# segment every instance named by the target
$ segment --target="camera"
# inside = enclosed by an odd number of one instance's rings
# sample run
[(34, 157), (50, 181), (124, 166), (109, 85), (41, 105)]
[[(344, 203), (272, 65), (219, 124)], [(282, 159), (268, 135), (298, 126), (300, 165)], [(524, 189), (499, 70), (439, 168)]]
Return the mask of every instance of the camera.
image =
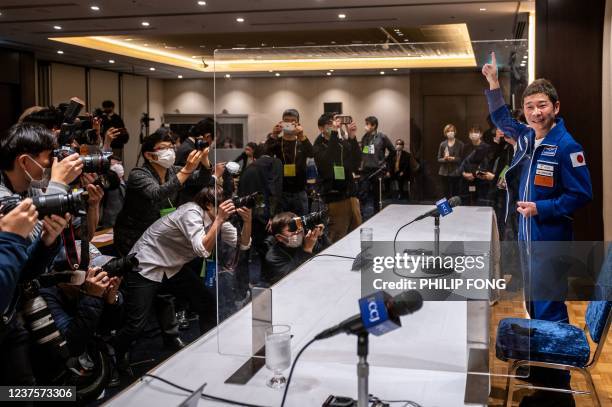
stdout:
[(294, 135), (296, 132), (296, 124), (289, 122), (282, 122), (281, 126), (282, 126), (283, 133), (286, 135)]
[[(39, 219), (55, 214), (56, 215), (62, 216), (66, 213), (77, 215), (84, 214), (88, 197), (88, 193), (84, 190), (80, 190), (75, 192), (71, 192), (64, 194), (38, 195), (32, 198), (33, 202), (37, 209)], [(0, 214), (6, 214), (16, 207), (20, 203), (22, 199), (19, 195), (13, 195), (0, 199)]]
[(236, 209), (243, 207), (247, 208), (252, 209), (256, 206), (259, 206), (263, 204), (263, 194), (259, 192), (257, 192), (241, 197), (235, 197), (231, 199)]
[(209, 147), (210, 144), (202, 139), (196, 139), (195, 142), (195, 149), (201, 151)]
[[(86, 155), (79, 156), (83, 164), (83, 173), (107, 174), (110, 170), (111, 163), (109, 158), (112, 156), (112, 152), (104, 152), (100, 154)], [(53, 151), (53, 155), (60, 161), (69, 156), (78, 152), (67, 146), (63, 146)]]
[(132, 271), (139, 266), (139, 262), (137, 258), (136, 259), (136, 254), (132, 253), (124, 257), (119, 258), (115, 258), (109, 261), (103, 266), (102, 265), (102, 270), (106, 271), (109, 277), (123, 277), (128, 273)]
[(314, 229), (317, 225), (322, 224), (326, 224), (328, 220), (328, 214), (326, 209), (321, 211), (315, 212), (299, 217), (294, 217), (289, 223), (288, 227), (290, 232), (295, 232), (300, 229), (309, 230)]
[(339, 115), (334, 118), (340, 120), (340, 123), (343, 124), (347, 125), (353, 122), (353, 120), (351, 116), (347, 116)]

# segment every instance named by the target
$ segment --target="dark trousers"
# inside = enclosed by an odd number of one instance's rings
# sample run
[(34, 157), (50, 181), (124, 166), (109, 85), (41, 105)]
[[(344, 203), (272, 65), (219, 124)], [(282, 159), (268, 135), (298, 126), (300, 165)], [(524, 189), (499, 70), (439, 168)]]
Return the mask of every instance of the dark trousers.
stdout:
[(17, 318), (13, 318), (7, 325), (0, 327), (0, 385), (13, 385), (30, 386), (35, 385), (35, 380), (30, 360), (29, 345), (29, 333)]
[(304, 190), (297, 192), (283, 192), (281, 199), (281, 207), (284, 212), (292, 212), (300, 216), (305, 215), (309, 213), (308, 197), (306, 191)]
[(379, 177), (385, 175), (381, 173), (373, 176), (374, 171), (369, 172), (365, 171), (361, 173), (361, 180), (359, 186), (359, 200), (361, 204), (361, 212), (364, 221), (376, 214), (380, 211), (380, 199), (381, 201), (380, 192)]
[(461, 195), (462, 191), (461, 187), (462, 183), (461, 177), (440, 176), (443, 192), (443, 196), (449, 198), (453, 196)]
[[(128, 350), (131, 344), (144, 329), (148, 317), (153, 307), (158, 308), (154, 300), (157, 294), (161, 291), (167, 292), (178, 297), (184, 297), (190, 305), (190, 309), (199, 315), (200, 332), (203, 333), (216, 324), (216, 306), (213, 299), (205, 292), (202, 280), (192, 273), (182, 270), (170, 279), (164, 278), (161, 283), (147, 279), (138, 273), (129, 273), (124, 282), (126, 292), (125, 309), (126, 316), (123, 328), (119, 331), (115, 340), (115, 347), (118, 354), (122, 353)], [(169, 315), (162, 318), (174, 318), (174, 315)], [(167, 310), (169, 307), (161, 308)], [(175, 333), (178, 335), (178, 328)]]

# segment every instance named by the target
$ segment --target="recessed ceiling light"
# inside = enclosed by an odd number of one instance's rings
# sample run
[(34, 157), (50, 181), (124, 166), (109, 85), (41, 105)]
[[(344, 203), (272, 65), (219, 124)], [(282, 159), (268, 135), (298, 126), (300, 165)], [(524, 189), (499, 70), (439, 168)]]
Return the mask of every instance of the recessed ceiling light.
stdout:
[(398, 68), (393, 68), (393, 71), (398, 71)]
[(327, 72), (326, 74), (327, 76), (331, 76), (333, 74), (331, 72)]
[(56, 25), (52, 27), (56, 30), (61, 30), (62, 28), (61, 26), (57, 25)]
[(528, 57), (529, 56), (525, 55), (524, 54), (523, 59), (527, 60), (525, 59), (528, 59)]
[(384, 75), (385, 73), (385, 71), (380, 71), (380, 75)]
[(340, 13), (342, 14), (338, 14), (338, 18), (341, 19), (345, 19), (347, 17), (346, 14)]
[(330, 69), (329, 72), (334, 72), (334, 69)]
[(280, 73), (275, 73), (275, 76), (278, 77), (280, 76)]
[(125, 41), (133, 41), (133, 39), (132, 38), (129, 38), (125, 39)]
[(231, 78), (231, 75), (229, 74), (225, 74), (225, 78)]
[(240, 17), (236, 18), (236, 21), (240, 23), (244, 22), (246, 20), (244, 19), (245, 18)]
[(149, 70), (151, 71), (155, 71), (155, 68), (154, 67), (150, 67)]
[(198, 57), (194, 55), (195, 56), (191, 56), (192, 59), (196, 59)]
[(205, 6), (206, 4), (206, 2), (204, 1), (199, 1), (196, 3), (200, 6)]
[(101, 7), (97, 6), (94, 5), (89, 8), (94, 11), (98, 11), (101, 9), (99, 8)]
[(143, 46), (148, 47), (149, 45), (150, 44), (147, 43), (143, 44)]
[(112, 64), (116, 63), (114, 62), (116, 61), (112, 59), (111, 58), (108, 62)]
[(478, 10), (482, 11), (486, 11), (488, 9), (484, 8), (481, 8)]
[(269, 70), (269, 73), (273, 73), (274, 71), (273, 70)]
[(65, 53), (61, 50), (59, 50), (58, 49), (57, 54), (63, 54)]
[(178, 75), (177, 77), (178, 79), (182, 79), (184, 77), (182, 75)]
[(141, 25), (145, 27), (151, 26), (150, 25), (150, 23), (146, 21), (142, 21), (144, 22), (141, 22)]

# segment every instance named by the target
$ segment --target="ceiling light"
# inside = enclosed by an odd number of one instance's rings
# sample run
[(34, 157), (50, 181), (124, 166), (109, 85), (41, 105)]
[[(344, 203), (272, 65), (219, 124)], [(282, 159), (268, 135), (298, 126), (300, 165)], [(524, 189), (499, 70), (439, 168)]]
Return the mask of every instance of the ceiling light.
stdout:
[(525, 59), (528, 59), (528, 57), (529, 56), (525, 55), (524, 54), (523, 59), (527, 60)]
[(486, 11), (488, 9), (484, 8), (481, 8), (478, 10), (482, 11)]
[(142, 45), (145, 47), (148, 47), (149, 45), (150, 44), (146, 43)]
[(334, 72), (334, 69), (330, 69), (329, 72)]
[(206, 4), (206, 2), (204, 1), (199, 1), (196, 3), (200, 6), (205, 6)]
[(344, 19), (346, 18), (346, 14), (338, 14), (338, 18), (340, 19)]
[(380, 71), (380, 75), (384, 75), (385, 73), (385, 71)]
[(192, 59), (196, 59), (198, 57), (194, 55), (195, 56), (191, 56)]
[(278, 77), (280, 76), (280, 73), (275, 73), (275, 76)]
[(331, 72), (327, 72), (326, 74), (327, 76), (331, 76), (333, 74)]
[(393, 68), (393, 71), (398, 71), (398, 68)]
[(133, 39), (132, 38), (129, 38), (125, 39), (125, 41), (133, 41)]
[(112, 59), (111, 58), (108, 62), (112, 64), (116, 63), (114, 62), (116, 61)]
[(246, 20), (244, 19), (245, 18), (240, 17), (236, 18), (236, 21), (240, 23), (244, 22)]
[(176, 76), (179, 78), (177, 79), (181, 79), (184, 77), (181, 75)]
[(150, 67), (149, 70), (151, 71), (155, 71), (155, 68), (154, 67)]
[(65, 53), (61, 50), (59, 50), (58, 49), (57, 54), (63, 54)]
[(57, 25), (56, 25), (52, 27), (56, 30), (61, 30), (62, 28), (61, 26)]
[(100, 7), (98, 6), (94, 6), (96, 5), (90, 7), (90, 9), (94, 11), (99, 11), (100, 9)]
[(229, 74), (225, 74), (225, 78), (231, 78), (231, 75)]
[(145, 27), (151, 26), (150, 25), (150, 23), (146, 21), (142, 21), (144, 22), (141, 22), (141, 25)]
[(269, 73), (273, 73), (274, 71), (273, 70), (269, 70)]

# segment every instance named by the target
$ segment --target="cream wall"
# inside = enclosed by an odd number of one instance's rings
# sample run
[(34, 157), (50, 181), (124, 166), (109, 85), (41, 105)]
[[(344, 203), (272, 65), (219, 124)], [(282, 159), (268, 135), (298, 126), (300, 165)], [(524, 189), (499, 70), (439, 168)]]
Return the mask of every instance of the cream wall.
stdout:
[(409, 76), (364, 76), (359, 77), (291, 78), (236, 78), (216, 80), (216, 90), (212, 79), (182, 80), (165, 80), (163, 86), (164, 112), (169, 113), (195, 114), (220, 113), (224, 110), (231, 114), (249, 114), (248, 141), (263, 141), (274, 124), (278, 122), (284, 109), (295, 108), (300, 112), (301, 122), (312, 141), (318, 133), (317, 120), (322, 112), (324, 102), (342, 102), (344, 114), (348, 114), (358, 121), (360, 134), (364, 124), (363, 120), (366, 116), (373, 115), (378, 117), (381, 130), (393, 138), (401, 138), (409, 142), (410, 81)]
[(118, 108), (119, 102), (119, 78), (118, 74), (113, 72), (100, 70), (91, 69), (89, 72), (89, 99), (88, 104), (91, 110), (101, 107), (102, 102), (106, 100), (112, 100)]
[(85, 68), (76, 66), (52, 63), (51, 66), (51, 85), (50, 94), (51, 104), (56, 106), (63, 102), (67, 102), (71, 98), (75, 96), (84, 101), (86, 100), (86, 91)]

